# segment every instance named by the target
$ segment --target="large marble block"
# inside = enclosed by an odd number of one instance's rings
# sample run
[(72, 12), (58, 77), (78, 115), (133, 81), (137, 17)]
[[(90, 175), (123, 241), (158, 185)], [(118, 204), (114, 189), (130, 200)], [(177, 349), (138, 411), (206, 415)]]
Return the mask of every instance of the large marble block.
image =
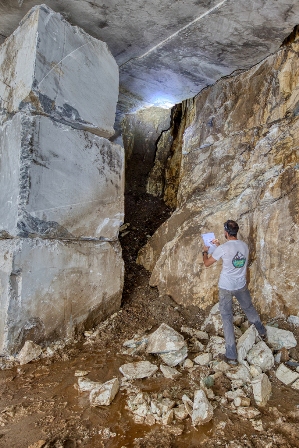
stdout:
[(86, 34), (82, 29), (72, 26), (63, 19), (61, 15), (53, 11), (44, 4), (31, 9), (15, 32), (7, 39), (0, 48), (0, 108), (2, 112), (2, 118), (9, 114), (22, 110), (48, 115), (75, 128), (87, 130), (107, 138), (114, 134), (113, 128), (118, 97), (119, 81), (118, 67), (106, 44)]
[(113, 240), (117, 239), (119, 227), (123, 220), (124, 174), (124, 156), (122, 147), (111, 143), (108, 140), (85, 131), (74, 129), (43, 116), (28, 116), (23, 113), (18, 113), (0, 128), (0, 188), (1, 192), (0, 203), (0, 236), (5, 237), (21, 236), (25, 237), (62, 238), (67, 239), (88, 238)]
[(32, 340), (37, 343), (63, 339), (73, 336), (74, 332), (79, 329), (90, 328), (119, 309), (121, 301), (123, 282), (123, 264), (119, 242), (69, 241), (48, 240), (27, 238), (0, 240), (0, 299), (1, 303), (0, 312), (0, 352), (7, 353), (13, 353), (19, 350), (27, 339)]

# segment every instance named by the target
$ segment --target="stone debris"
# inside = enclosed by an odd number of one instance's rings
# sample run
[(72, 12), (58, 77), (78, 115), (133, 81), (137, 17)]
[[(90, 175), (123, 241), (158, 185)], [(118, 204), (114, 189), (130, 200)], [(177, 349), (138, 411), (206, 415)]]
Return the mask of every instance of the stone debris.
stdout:
[(246, 395), (243, 389), (237, 389), (232, 391), (232, 390), (225, 393), (225, 397), (230, 401), (234, 401), (237, 397), (246, 398)]
[(299, 326), (299, 316), (291, 315), (290, 315), (287, 320), (287, 321), (295, 326)]
[(238, 407), (237, 410), (237, 414), (241, 417), (245, 419), (252, 419), (260, 415), (260, 411), (258, 409), (251, 407)]
[(251, 403), (250, 398), (246, 397), (241, 397), (239, 396), (235, 398), (234, 401), (233, 400), (235, 406), (238, 407), (243, 406), (241, 407), (246, 407), (250, 406)]
[(264, 372), (271, 369), (274, 365), (274, 358), (271, 350), (264, 341), (260, 341), (249, 350), (246, 357), (249, 364), (253, 365), (256, 367), (260, 367), (262, 370)]
[(200, 355), (198, 355), (195, 359), (194, 357), (194, 362), (197, 364), (202, 365), (200, 366), (208, 365), (212, 359), (212, 354), (210, 353), (204, 353)]
[(188, 413), (190, 417), (192, 417), (193, 407), (193, 403), (191, 399), (185, 394), (182, 397), (182, 401), (184, 404), (185, 408)]
[(89, 392), (94, 389), (102, 386), (102, 383), (92, 381), (87, 378), (79, 377), (78, 380), (78, 390), (81, 392), (89, 391)]
[(272, 389), (272, 387), (269, 379), (265, 373), (264, 373), (259, 376), (253, 379), (252, 381), (253, 393), (255, 401), (258, 406), (265, 406), (267, 403), (270, 397)]
[(213, 413), (214, 413), (212, 405), (209, 402), (203, 390), (196, 390), (194, 394), (194, 399), (192, 417), (192, 424), (195, 426), (204, 424), (210, 421), (213, 417)]
[(186, 359), (188, 355), (188, 351), (186, 346), (183, 346), (180, 350), (174, 351), (173, 351), (166, 353), (160, 354), (161, 359), (169, 366), (174, 367), (182, 362)]
[(299, 390), (299, 379), (295, 381), (291, 386), (293, 389)]
[(42, 353), (42, 348), (38, 345), (33, 342), (28, 340), (28, 342), (27, 340), (17, 356), (18, 362), (19, 360), (20, 365), (23, 365), (28, 363), (35, 359), (37, 359)]
[(213, 358), (217, 357), (220, 354), (225, 354), (225, 339), (219, 336), (211, 336), (208, 344), (207, 345), (206, 350), (207, 352), (211, 352), (213, 356)]
[(189, 369), (193, 368), (194, 364), (192, 360), (188, 358), (186, 359), (185, 360), (183, 364), (183, 368), (185, 369)]
[(175, 368), (167, 366), (165, 366), (161, 364), (160, 367), (160, 369), (163, 374), (165, 378), (173, 379), (181, 375), (182, 374), (175, 369)]
[(284, 347), (287, 349), (291, 349), (291, 348), (296, 346), (297, 342), (295, 338), (293, 333), (290, 331), (285, 330), (270, 326), (266, 326), (267, 332), (267, 343), (275, 350), (279, 350), (283, 348)]
[(190, 335), (191, 337), (195, 337), (200, 340), (209, 340), (209, 334), (206, 332), (201, 330), (197, 330), (186, 326), (182, 326), (181, 328), (181, 332)]
[(288, 385), (290, 385), (299, 379), (299, 374), (296, 372), (294, 372), (287, 367), (283, 364), (280, 364), (280, 365), (276, 371), (276, 377), (285, 384)]
[(246, 358), (248, 351), (252, 348), (255, 343), (256, 338), (258, 335), (258, 333), (254, 325), (251, 325), (239, 339), (237, 343), (238, 362), (239, 360), (240, 364)]
[(119, 369), (120, 371), (126, 378), (131, 379), (139, 379), (149, 377), (156, 373), (158, 369), (158, 367), (148, 361), (141, 361), (139, 362), (135, 362), (122, 365)]
[(87, 375), (88, 375), (89, 371), (76, 370), (74, 376), (77, 377), (83, 377)]
[(250, 365), (250, 369), (249, 367), (250, 373), (252, 378), (254, 378), (262, 374), (262, 369), (259, 367), (255, 365)]
[(113, 432), (112, 432), (110, 428), (104, 428), (100, 430), (99, 431), (99, 435), (101, 435), (102, 436), (104, 440), (108, 440), (108, 439), (116, 437), (117, 434)]
[(216, 362), (218, 361), (213, 361), (213, 364), (210, 366), (217, 372), (225, 372), (227, 371), (232, 367), (224, 361)]
[(158, 354), (168, 353), (170, 352), (177, 351), (181, 349), (186, 346), (186, 343), (183, 336), (173, 329), (167, 325), (163, 323), (156, 331), (149, 336), (148, 340), (147, 353)]
[(91, 390), (90, 395), (89, 397), (91, 406), (109, 406), (115, 397), (119, 390), (120, 385), (119, 382), (118, 378), (114, 378), (97, 387)]
[(148, 344), (148, 338), (146, 337), (138, 337), (136, 334), (133, 339), (125, 341), (123, 344), (124, 347), (129, 348), (135, 348), (139, 347), (139, 346), (144, 344)]
[(244, 383), (242, 384), (250, 383), (251, 381), (251, 375), (249, 369), (244, 365), (239, 365), (238, 367), (226, 372), (227, 373), (225, 373), (228, 378), (232, 380), (241, 380), (241, 384)]

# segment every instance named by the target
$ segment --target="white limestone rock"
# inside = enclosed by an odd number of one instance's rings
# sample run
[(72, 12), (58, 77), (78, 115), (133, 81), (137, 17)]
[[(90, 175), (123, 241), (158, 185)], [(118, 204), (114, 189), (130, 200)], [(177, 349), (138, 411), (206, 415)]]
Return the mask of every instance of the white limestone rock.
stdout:
[(299, 316), (291, 315), (290, 315), (287, 320), (287, 321), (295, 326), (299, 326)]
[(176, 378), (182, 374), (179, 372), (174, 368), (173, 367), (165, 366), (161, 364), (160, 367), (160, 369), (163, 374), (165, 378), (173, 379)]
[(119, 227), (124, 218), (124, 151), (121, 146), (113, 144), (104, 138), (57, 123), (48, 117), (40, 116), (29, 116), (19, 113), (0, 127), (0, 155), (1, 159), (0, 178), (1, 197), (0, 202), (0, 237), (12, 236), (72, 239), (94, 239), (117, 240)]
[(276, 371), (276, 377), (285, 384), (288, 385), (292, 384), (293, 383), (297, 380), (299, 379), (299, 373), (295, 372), (294, 372), (288, 368), (283, 364), (280, 364), (280, 365)]
[(267, 332), (267, 334), (268, 344), (273, 347), (274, 350), (279, 350), (284, 347), (287, 349), (289, 349), (294, 347), (298, 344), (295, 338), (293, 333), (290, 331), (285, 330), (270, 326), (266, 326)]
[(293, 383), (291, 387), (294, 389), (299, 390), (299, 379), (297, 380)]
[(137, 379), (146, 378), (152, 376), (158, 369), (158, 367), (148, 361), (140, 361), (138, 362), (129, 363), (122, 365), (119, 369), (120, 371), (126, 378), (131, 379)]
[(182, 397), (182, 401), (188, 414), (192, 417), (193, 409), (193, 403), (191, 399), (185, 394)]
[(238, 407), (237, 409), (237, 413), (241, 418), (246, 419), (252, 419), (260, 415), (260, 411), (258, 409), (251, 407)]
[(166, 363), (169, 367), (174, 367), (182, 362), (186, 359), (188, 355), (188, 351), (186, 346), (184, 346), (179, 350), (175, 351), (171, 351), (167, 353), (164, 353), (159, 355), (165, 364)]
[(246, 407), (250, 406), (251, 402), (250, 403), (250, 398), (246, 397), (241, 397), (239, 396), (234, 399), (234, 405), (237, 407)]
[(254, 325), (251, 325), (238, 340), (237, 345), (238, 360), (240, 363), (246, 358), (248, 351), (252, 348), (255, 343), (256, 338), (258, 334), (258, 333)]
[(181, 421), (185, 420), (188, 416), (189, 415), (184, 404), (182, 404), (175, 408), (173, 409), (174, 413), (174, 415), (175, 419)]
[(212, 354), (210, 353), (205, 353), (198, 355), (194, 360), (195, 363), (201, 365), (201, 366), (208, 365), (212, 359)]
[(184, 362), (183, 364), (183, 368), (186, 369), (190, 369), (194, 367), (194, 363), (191, 359), (187, 358)]
[(209, 336), (207, 332), (201, 330), (197, 330), (186, 326), (182, 326), (181, 328), (181, 332), (184, 333), (185, 333), (200, 340), (208, 340), (209, 338)]
[(225, 397), (230, 401), (234, 401), (237, 397), (246, 398), (246, 395), (243, 389), (235, 389), (237, 390), (232, 390), (225, 393)]
[(253, 378), (254, 378), (262, 374), (262, 369), (259, 367), (255, 365), (250, 365), (250, 373), (252, 377)]
[(98, 382), (91, 381), (91, 380), (87, 378), (79, 377), (78, 380), (78, 389), (80, 392), (91, 391), (94, 389), (99, 389), (102, 385), (102, 383)]
[(25, 238), (0, 240), (0, 285), (1, 293), (0, 302), (1, 306), (0, 321), (0, 353), (12, 353), (18, 350), (26, 338), (26, 334), (35, 334), (36, 340), (50, 341), (54, 333), (57, 339), (65, 339), (73, 336), (75, 329), (83, 325), (87, 318), (90, 326), (97, 324), (119, 309), (121, 300), (123, 284), (123, 262), (119, 243), (78, 241), (63, 241)]
[(92, 37), (79, 28), (72, 26), (63, 19), (61, 15), (53, 11), (44, 4), (31, 9), (14, 33), (8, 38), (0, 48), (0, 96), (2, 100), (3, 114), (11, 114), (21, 110), (51, 116), (56, 120), (70, 125), (75, 128), (87, 130), (107, 138), (115, 134), (113, 129), (119, 88), (119, 78), (118, 67), (106, 44)]
[(192, 422), (193, 426), (201, 425), (206, 423), (210, 421), (213, 417), (213, 408), (212, 406), (209, 402), (203, 390), (196, 390), (194, 394), (194, 399), (192, 417)]
[(231, 366), (224, 361), (219, 361), (221, 362), (214, 361), (212, 367), (215, 372), (228, 372), (226, 371), (230, 370)]
[(272, 388), (270, 381), (266, 374), (263, 373), (263, 374), (257, 377), (252, 380), (253, 393), (255, 401), (258, 406), (265, 406), (267, 403), (269, 399), (271, 394)]
[(225, 372), (225, 374), (229, 379), (234, 380), (240, 380), (244, 383), (242, 384), (250, 383), (251, 381), (251, 375), (249, 369), (244, 365), (240, 365), (240, 366), (234, 369), (228, 370), (230, 371)]
[(225, 354), (226, 351), (225, 346), (225, 339), (219, 336), (211, 336), (209, 342), (206, 347), (207, 351), (211, 352), (213, 356), (213, 358), (217, 357), (220, 354)]
[(167, 325), (168, 324), (163, 323), (156, 331), (149, 336), (148, 340), (147, 353), (161, 354), (179, 350), (186, 346), (186, 343), (183, 336), (176, 331), (172, 328)]
[(250, 349), (247, 355), (247, 361), (251, 364), (253, 365), (261, 368), (263, 372), (264, 372), (271, 369), (274, 365), (274, 357), (271, 350), (264, 341), (260, 341)]
[(119, 382), (118, 378), (114, 378), (109, 381), (108, 381), (103, 384), (98, 388), (91, 390), (90, 395), (89, 397), (91, 406), (109, 406), (112, 402), (119, 390)]
[(20, 365), (23, 365), (28, 363), (35, 359), (36, 359), (41, 355), (42, 351), (41, 347), (37, 344), (36, 345), (33, 341), (27, 340), (21, 350), (18, 354), (17, 359), (19, 361)]

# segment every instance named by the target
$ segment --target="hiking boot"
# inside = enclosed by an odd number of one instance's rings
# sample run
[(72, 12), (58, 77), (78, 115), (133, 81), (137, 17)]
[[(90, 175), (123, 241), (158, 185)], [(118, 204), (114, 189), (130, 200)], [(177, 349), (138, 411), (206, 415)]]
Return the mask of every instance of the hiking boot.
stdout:
[(260, 337), (262, 341), (267, 342), (268, 341), (267, 332), (263, 335), (259, 335), (259, 337)]
[(238, 365), (238, 360), (236, 359), (227, 358), (225, 354), (220, 354), (217, 356), (217, 360), (226, 362), (228, 364), (232, 366), (234, 366)]

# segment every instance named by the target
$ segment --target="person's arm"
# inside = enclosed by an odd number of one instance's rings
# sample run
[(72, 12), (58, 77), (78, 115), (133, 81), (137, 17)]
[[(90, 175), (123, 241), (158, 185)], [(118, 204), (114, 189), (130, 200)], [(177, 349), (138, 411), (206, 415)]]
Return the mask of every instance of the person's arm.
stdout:
[(202, 253), (203, 257), (203, 262), (206, 268), (210, 266), (217, 261), (217, 260), (213, 258), (213, 256), (208, 257), (208, 249), (210, 249), (206, 246), (204, 246), (203, 249)]

